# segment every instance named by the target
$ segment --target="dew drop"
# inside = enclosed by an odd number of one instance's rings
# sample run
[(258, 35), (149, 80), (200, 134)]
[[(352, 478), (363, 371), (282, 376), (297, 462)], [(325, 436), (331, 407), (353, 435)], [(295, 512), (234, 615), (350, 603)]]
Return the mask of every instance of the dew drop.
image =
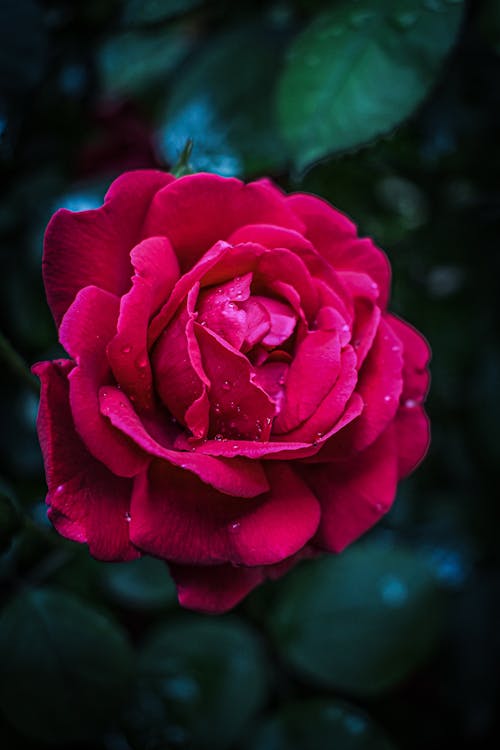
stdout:
[(121, 350), (123, 354), (127, 354), (131, 352), (131, 347), (129, 346), (123, 346)]
[(234, 533), (235, 532), (237, 532), (240, 528), (241, 525), (240, 522), (236, 521), (230, 524), (230, 531)]
[(56, 488), (55, 492), (58, 494), (62, 493), (64, 489), (64, 485), (62, 484)]
[(400, 347), (397, 345), (393, 345), (391, 348), (392, 351), (394, 352), (398, 352), (400, 351)]
[(222, 390), (227, 391), (229, 391), (231, 388), (231, 382), (227, 380), (224, 380), (222, 384)]
[(125, 521), (128, 523), (130, 523), (131, 519), (131, 516), (129, 512), (127, 510), (124, 515)]
[(412, 399), (407, 399), (406, 401), (405, 399), (404, 406), (409, 409), (410, 409), (414, 408), (418, 406), (418, 402), (416, 400)]
[(349, 332), (350, 329), (348, 324), (344, 324), (341, 329), (344, 332)]
[(384, 395), (384, 400), (385, 402), (389, 402), (391, 401), (391, 397), (390, 395), (386, 395), (385, 397)]
[(214, 436), (214, 440), (218, 441), (222, 441), (224, 440), (224, 436), (220, 433), (218, 433)]

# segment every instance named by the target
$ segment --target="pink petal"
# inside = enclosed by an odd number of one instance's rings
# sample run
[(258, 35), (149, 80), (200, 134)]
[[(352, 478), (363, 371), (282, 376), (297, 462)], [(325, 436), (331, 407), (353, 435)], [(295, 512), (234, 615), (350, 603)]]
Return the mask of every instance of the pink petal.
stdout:
[(313, 465), (304, 470), (303, 476), (319, 500), (321, 507), (321, 521), (314, 541), (319, 546), (331, 552), (339, 552), (371, 528), (390, 507), (395, 497), (397, 482), (397, 450), (392, 426), (369, 447), (346, 462), (337, 462)]
[(431, 352), (429, 345), (425, 339), (417, 330), (407, 323), (394, 315), (387, 315), (386, 320), (402, 343), (403, 349), (403, 391), (401, 395), (401, 401), (404, 405), (408, 400), (410, 407), (422, 402), (428, 391), (430, 376), (428, 368)]
[[(340, 355), (340, 365), (338, 371), (338, 376), (330, 390), (310, 413), (308, 417), (293, 429), (281, 435), (276, 435), (277, 439), (307, 441), (317, 444), (320, 440), (325, 441), (328, 434), (332, 434), (332, 429), (340, 440), (343, 433), (339, 431), (338, 423), (344, 415), (348, 420), (342, 424), (342, 428), (360, 414), (363, 407), (362, 399), (351, 402), (351, 398), (358, 381), (358, 376), (356, 368), (356, 355), (351, 347), (347, 347)], [(346, 414), (348, 405), (354, 410)]]
[(414, 470), (426, 455), (430, 441), (430, 424), (424, 409), (412, 400), (407, 400), (405, 404), (400, 407), (396, 415), (394, 425), (397, 439), (399, 479), (405, 477)]
[(274, 414), (274, 405), (264, 391), (252, 381), (252, 370), (247, 358), (204, 327), (195, 322), (195, 329), (203, 363), (203, 368), (210, 384), (209, 396), (210, 400), (210, 422), (212, 435), (220, 435), (227, 438), (240, 437), (266, 441), (269, 435)]
[(252, 299), (266, 311), (270, 322), (270, 328), (262, 339), (261, 342), (263, 346), (274, 348), (279, 346), (288, 340), (294, 331), (296, 325), (297, 319), (296, 315), (289, 305), (274, 299), (268, 297), (255, 295)]
[(73, 541), (88, 543), (92, 556), (105, 560), (127, 560), (136, 558), (141, 554), (130, 544), (129, 535), (128, 515), (132, 485), (130, 481), (116, 477), (109, 472), (90, 455), (76, 433), (69, 405), (69, 391), (67, 377), (74, 367), (72, 362), (61, 360), (39, 363), (32, 369), (41, 379), (41, 396), (37, 425), (45, 464), (48, 487), (47, 503), (49, 507), (49, 517), (59, 533)]
[(216, 287), (205, 290), (200, 294), (197, 307), (198, 315), (197, 321), (212, 330), (234, 347), (239, 349), (244, 341), (247, 330), (247, 317), (243, 305), (250, 295), (250, 286), (253, 274), (249, 273), (241, 277), (238, 277)]
[(241, 306), (245, 313), (246, 317), (246, 330), (244, 342), (242, 350), (247, 351), (264, 338), (271, 328), (271, 323), (270, 316), (266, 308), (262, 305), (252, 296), (248, 301), (243, 302)]
[(198, 283), (189, 292), (188, 299), (181, 307), (174, 318), (160, 337), (153, 351), (152, 358), (154, 375), (157, 392), (165, 405), (178, 421), (187, 426), (197, 438), (206, 437), (208, 429), (209, 404), (206, 392), (210, 383), (203, 368), (197, 340), (193, 329), (195, 300), (198, 290)]
[(117, 334), (110, 342), (107, 351), (109, 361), (115, 377), (122, 387), (130, 396), (138, 408), (151, 409), (153, 405), (152, 376), (147, 347), (147, 334), (149, 321), (153, 314), (167, 299), (179, 275), (178, 262), (168, 241), (164, 238), (150, 238), (138, 244), (130, 254), (135, 273), (132, 279), (132, 288), (121, 300)]
[(185, 608), (209, 614), (221, 614), (230, 610), (234, 607), (252, 590), (265, 579), (264, 569), (260, 567), (249, 568), (227, 564), (212, 566), (193, 566), (169, 564), (170, 572), (177, 586), (179, 604)]
[(376, 247), (370, 239), (358, 239), (355, 225), (343, 214), (325, 201), (310, 195), (297, 194), (287, 197), (287, 204), (306, 225), (305, 235), (312, 243), (318, 252), (327, 259), (335, 270), (344, 270), (357, 271), (368, 274), (379, 287), (380, 295), (380, 305), (384, 308), (387, 304), (390, 286), (390, 266), (384, 253)]
[(111, 338), (115, 335), (118, 316), (119, 301), (114, 295), (95, 287), (87, 287), (79, 292), (65, 315), (60, 328), (60, 340), (64, 347), (76, 360), (78, 366), (69, 374), (71, 407), (76, 429), (91, 454), (109, 468), (114, 475), (132, 477), (144, 468), (149, 459), (129, 439), (112, 427), (99, 411), (98, 393), (101, 386), (114, 383), (105, 352)]
[(321, 457), (326, 460), (346, 458), (364, 449), (380, 435), (395, 417), (402, 389), (402, 350), (401, 342), (386, 321), (382, 317), (373, 344), (360, 372), (356, 392), (363, 398), (364, 408), (361, 416), (339, 434), (335, 435), (321, 451)]
[(162, 445), (148, 432), (123, 392), (116, 388), (107, 387), (101, 391), (100, 398), (101, 411), (115, 427), (133, 440), (140, 448), (151, 456), (164, 459), (173, 465), (193, 473), (203, 481), (223, 493), (240, 497), (254, 497), (263, 493), (270, 488), (261, 464), (241, 458), (232, 459), (216, 458), (190, 450), (180, 451)]
[(281, 561), (298, 551), (315, 533), (319, 520), (319, 505), (313, 494), (286, 463), (274, 463), (266, 467), (271, 490), (253, 501), (226, 496), (203, 484), (193, 475), (163, 463), (155, 462), (148, 473), (136, 478), (131, 509), (131, 538), (140, 549), (168, 561), (183, 564), (219, 564), (225, 562), (242, 565), (264, 565)]
[(282, 408), (275, 421), (274, 432), (279, 433), (289, 432), (311, 416), (332, 388), (339, 374), (340, 362), (340, 348), (339, 337), (336, 331), (317, 331), (309, 331), (306, 336), (298, 346), (293, 360), (290, 365), (285, 386), (285, 396)]
[(157, 193), (150, 208), (146, 225), (146, 236), (161, 235), (169, 238), (178, 256), (183, 271), (191, 268), (214, 243), (226, 239), (240, 226), (251, 223), (273, 223), (300, 231), (303, 225), (287, 206), (284, 196), (263, 183), (250, 183), (246, 185), (234, 178), (226, 178), (213, 174), (200, 173), (182, 177)]
[(300, 258), (288, 249), (279, 248), (270, 250), (259, 257), (254, 276), (256, 286), (262, 285), (262, 293), (266, 293), (266, 289), (273, 289), (275, 282), (284, 283), (292, 287), (299, 296), (301, 306), (307, 318), (313, 320), (318, 306), (318, 295), (310, 274), (306, 266)]
[(132, 270), (129, 257), (130, 251), (142, 237), (143, 222), (152, 199), (156, 192), (173, 180), (172, 176), (156, 170), (143, 170), (123, 174), (112, 184), (105, 197), (104, 205), (98, 209), (74, 213), (62, 208), (52, 217), (45, 234), (43, 265), (43, 273), (48, 302), (57, 326), (75, 298), (78, 291), (87, 286), (94, 285), (120, 296), (128, 290)]

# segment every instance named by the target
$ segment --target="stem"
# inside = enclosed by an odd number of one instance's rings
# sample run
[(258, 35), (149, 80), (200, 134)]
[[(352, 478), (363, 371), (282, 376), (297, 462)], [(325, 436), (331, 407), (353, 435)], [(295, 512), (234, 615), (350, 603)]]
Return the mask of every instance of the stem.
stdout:
[(39, 386), (37, 378), (31, 373), (28, 366), (24, 360), (0, 331), (0, 360), (3, 360), (14, 374), (18, 376), (38, 395), (39, 391)]
[(193, 169), (189, 163), (189, 161), (193, 148), (193, 139), (188, 138), (180, 154), (177, 162), (171, 170), (171, 174), (178, 178), (193, 173)]

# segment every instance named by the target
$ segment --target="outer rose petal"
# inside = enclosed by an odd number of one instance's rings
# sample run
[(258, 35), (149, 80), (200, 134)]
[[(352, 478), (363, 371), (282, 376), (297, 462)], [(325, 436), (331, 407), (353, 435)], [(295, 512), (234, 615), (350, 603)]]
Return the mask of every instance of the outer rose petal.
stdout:
[(322, 508), (320, 525), (314, 541), (320, 547), (332, 552), (339, 552), (373, 526), (390, 507), (395, 497), (398, 476), (397, 471), (397, 454), (394, 431), (391, 425), (378, 440), (362, 452), (346, 462), (340, 462), (311, 466), (304, 470), (303, 476), (318, 498)]
[(319, 520), (319, 504), (309, 488), (286, 463), (275, 463), (265, 466), (271, 490), (258, 498), (245, 500), (224, 495), (209, 487), (203, 485), (191, 474), (156, 461), (148, 473), (136, 478), (131, 509), (131, 537), (137, 547), (158, 557), (181, 564), (218, 564), (226, 562), (251, 566), (266, 565), (282, 561), (302, 548), (315, 533)]
[(430, 444), (430, 422), (422, 406), (414, 405), (407, 406), (403, 405), (397, 412), (394, 424), (397, 438), (397, 445), (399, 478), (403, 478), (412, 472), (424, 458)]
[(55, 213), (46, 230), (44, 246), (43, 273), (48, 302), (57, 326), (79, 290), (90, 285), (94, 285), (120, 296), (128, 289), (132, 270), (129, 257), (130, 251), (142, 237), (142, 226), (152, 199), (155, 193), (174, 179), (171, 175), (156, 170), (141, 170), (123, 174), (112, 184), (105, 197), (104, 206), (94, 210), (75, 212), (62, 209)]
[(107, 350), (108, 358), (116, 379), (135, 402), (138, 408), (149, 409), (153, 407), (152, 376), (147, 347), (147, 335), (150, 318), (161, 306), (172, 290), (179, 274), (178, 262), (169, 243), (165, 238), (155, 237), (143, 241), (132, 250), (131, 258), (135, 273), (132, 279), (132, 288), (121, 300), (116, 336), (110, 341)]
[(245, 184), (235, 178), (224, 178), (214, 174), (199, 173), (182, 177), (158, 192), (153, 201), (146, 224), (146, 236), (161, 235), (168, 237), (177, 252), (183, 271), (192, 267), (214, 243), (226, 239), (240, 226), (251, 223), (271, 223), (301, 231), (304, 225), (286, 205), (285, 198), (277, 191), (262, 183), (256, 182)]
[(356, 271), (368, 274), (378, 285), (380, 292), (379, 302), (383, 309), (387, 305), (390, 283), (390, 268), (388, 260), (384, 253), (376, 247), (369, 238), (361, 239), (357, 237), (356, 226), (343, 214), (325, 201), (311, 195), (297, 194), (287, 197), (287, 204), (306, 225), (305, 235), (322, 255), (330, 262), (334, 269)]
[(88, 543), (91, 554), (99, 560), (131, 560), (141, 555), (130, 543), (128, 517), (132, 485), (130, 481), (116, 477), (90, 455), (76, 433), (69, 405), (69, 392), (67, 376), (74, 366), (70, 361), (40, 362), (32, 369), (41, 379), (41, 397), (37, 424), (45, 465), (49, 492), (47, 498), (50, 519), (58, 531), (64, 536), (75, 541)]
[(128, 477), (133, 476), (146, 467), (149, 460), (147, 456), (125, 436), (113, 428), (110, 424), (100, 413), (98, 395), (100, 387), (113, 381), (106, 355), (106, 347), (116, 330), (119, 302), (114, 295), (94, 287), (88, 287), (80, 291), (65, 316), (60, 329), (60, 341), (66, 349), (76, 360), (78, 365), (69, 375), (71, 408), (76, 429), (90, 453), (105, 464), (115, 475)]
[(266, 576), (263, 567), (237, 567), (229, 564), (206, 567), (170, 564), (169, 569), (177, 587), (179, 603), (184, 607), (208, 614), (221, 614), (228, 611), (237, 605), (250, 591), (263, 582)]

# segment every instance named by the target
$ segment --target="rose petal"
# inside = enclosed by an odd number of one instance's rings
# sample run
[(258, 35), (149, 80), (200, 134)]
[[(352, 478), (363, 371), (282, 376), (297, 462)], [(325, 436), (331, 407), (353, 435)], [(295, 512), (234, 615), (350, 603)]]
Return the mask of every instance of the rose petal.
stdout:
[(196, 284), (188, 294), (188, 300), (184, 303), (159, 339), (153, 351), (152, 358), (156, 389), (163, 402), (176, 419), (190, 429), (195, 437), (206, 437), (208, 430), (209, 406), (207, 391), (210, 383), (203, 368), (198, 343), (193, 329), (195, 300), (198, 292), (199, 284)]
[(319, 504), (310, 490), (288, 465), (280, 462), (266, 466), (271, 490), (261, 497), (245, 501), (222, 494), (202, 484), (194, 475), (156, 461), (148, 473), (136, 478), (131, 507), (131, 538), (139, 548), (153, 555), (181, 564), (217, 564), (225, 562), (255, 566), (279, 562), (299, 550), (315, 533), (319, 520)]
[(336, 331), (317, 331), (309, 331), (306, 336), (298, 346), (289, 368), (285, 388), (285, 396), (281, 411), (276, 418), (273, 429), (274, 433), (282, 433), (289, 432), (310, 417), (332, 388), (339, 374), (340, 362), (340, 348), (339, 337)]
[(428, 391), (430, 376), (428, 368), (431, 352), (429, 345), (425, 339), (417, 330), (407, 323), (394, 315), (387, 315), (386, 320), (402, 343), (403, 347), (403, 388), (401, 399), (402, 404), (410, 401), (410, 407), (422, 402)]
[(132, 289), (121, 299), (118, 323), (118, 332), (108, 345), (107, 354), (113, 373), (123, 389), (130, 395), (137, 408), (151, 409), (153, 405), (152, 382), (151, 368), (147, 348), (147, 333), (149, 321), (153, 313), (161, 306), (172, 290), (179, 274), (178, 262), (168, 241), (164, 238), (150, 238), (138, 244), (130, 254), (135, 273), (132, 279)]
[[(349, 404), (358, 380), (358, 376), (356, 368), (356, 355), (351, 347), (347, 347), (340, 355), (340, 364), (338, 370), (338, 376), (334, 384), (315, 409), (311, 411), (310, 416), (300, 423), (296, 428), (281, 435), (276, 435), (276, 439), (303, 441), (308, 441), (315, 443), (322, 439), (335, 427)], [(354, 406), (358, 416), (361, 412), (363, 402), (360, 398), (360, 403)], [(342, 433), (335, 429), (335, 432), (341, 440)], [(352, 415), (348, 414), (349, 423), (352, 419)]]
[(76, 433), (69, 405), (69, 389), (67, 377), (74, 367), (72, 362), (60, 360), (52, 362), (41, 362), (34, 366), (33, 370), (41, 380), (41, 394), (37, 425), (45, 465), (48, 488), (47, 503), (49, 507), (49, 517), (58, 531), (64, 536), (75, 541), (88, 543), (91, 554), (100, 560), (131, 560), (141, 555), (130, 543), (127, 515), (130, 508), (131, 482), (114, 476), (109, 472), (90, 455)]
[(321, 450), (321, 457), (325, 460), (346, 458), (357, 453), (365, 448), (379, 436), (395, 417), (402, 388), (402, 347), (401, 342), (387, 322), (382, 318), (376, 333), (373, 344), (360, 372), (356, 391), (362, 398), (365, 405), (362, 414), (348, 428), (332, 438)]
[(193, 566), (170, 564), (169, 569), (177, 587), (179, 603), (182, 607), (209, 614), (221, 614), (228, 611), (237, 605), (245, 596), (265, 579), (264, 569), (260, 567), (251, 568), (226, 564), (213, 566)]
[(173, 465), (193, 473), (203, 481), (223, 493), (240, 497), (254, 497), (269, 490), (269, 485), (260, 463), (240, 458), (228, 460), (198, 453), (190, 450), (180, 451), (166, 447), (149, 434), (124, 393), (116, 388), (107, 387), (100, 392), (100, 404), (102, 412), (116, 428), (132, 439), (140, 448), (151, 456), (164, 459)]
[(426, 455), (430, 441), (430, 423), (424, 409), (412, 400), (408, 399), (399, 409), (395, 418), (394, 425), (397, 441), (399, 479), (405, 477), (414, 470)]
[(94, 285), (120, 296), (128, 290), (132, 271), (129, 255), (130, 251), (141, 238), (143, 222), (152, 199), (156, 192), (174, 179), (171, 175), (156, 170), (142, 170), (123, 174), (112, 184), (105, 197), (104, 205), (97, 209), (75, 213), (62, 208), (54, 214), (47, 228), (44, 241), (43, 274), (49, 307), (58, 326), (79, 290), (87, 286)]
[(370, 528), (388, 511), (395, 497), (397, 482), (397, 452), (392, 425), (369, 447), (346, 462), (337, 462), (315, 465), (304, 470), (302, 476), (313, 490), (321, 505), (321, 521), (314, 541), (318, 546), (331, 552), (340, 552)]
[(335, 270), (357, 271), (368, 274), (378, 286), (380, 293), (379, 302), (382, 308), (386, 308), (390, 286), (390, 266), (385, 254), (369, 239), (358, 239), (356, 227), (350, 219), (325, 201), (311, 195), (295, 194), (287, 198), (288, 205), (306, 226), (305, 236), (310, 240), (318, 252), (327, 259)]
[(252, 382), (252, 370), (247, 358), (214, 334), (196, 322), (194, 326), (203, 362), (203, 368), (210, 384), (209, 394), (210, 402), (210, 422), (212, 435), (217, 435), (228, 438), (246, 437), (257, 440), (268, 438), (275, 409), (273, 404), (267, 395), (256, 383)]
[(249, 273), (241, 277), (237, 277), (219, 286), (205, 290), (200, 294), (197, 306), (198, 316), (197, 320), (201, 324), (206, 326), (238, 350), (243, 343), (247, 330), (247, 316), (243, 305), (250, 295), (250, 287), (253, 275)]
[(119, 304), (117, 297), (96, 287), (87, 287), (80, 291), (66, 313), (60, 327), (60, 340), (64, 347), (76, 360), (78, 366), (69, 373), (71, 407), (76, 429), (91, 454), (119, 476), (130, 477), (143, 470), (149, 459), (127, 438), (111, 426), (99, 412), (98, 391), (104, 385), (114, 382), (106, 356), (106, 347), (116, 332)]
[(240, 226), (251, 223), (273, 223), (300, 231), (304, 225), (287, 206), (283, 196), (265, 184), (256, 182), (246, 185), (234, 178), (224, 178), (214, 174), (200, 173), (181, 177), (156, 194), (149, 211), (146, 226), (146, 236), (161, 235), (168, 237), (180, 258), (183, 271), (193, 267), (205, 251), (218, 241), (225, 240)]

